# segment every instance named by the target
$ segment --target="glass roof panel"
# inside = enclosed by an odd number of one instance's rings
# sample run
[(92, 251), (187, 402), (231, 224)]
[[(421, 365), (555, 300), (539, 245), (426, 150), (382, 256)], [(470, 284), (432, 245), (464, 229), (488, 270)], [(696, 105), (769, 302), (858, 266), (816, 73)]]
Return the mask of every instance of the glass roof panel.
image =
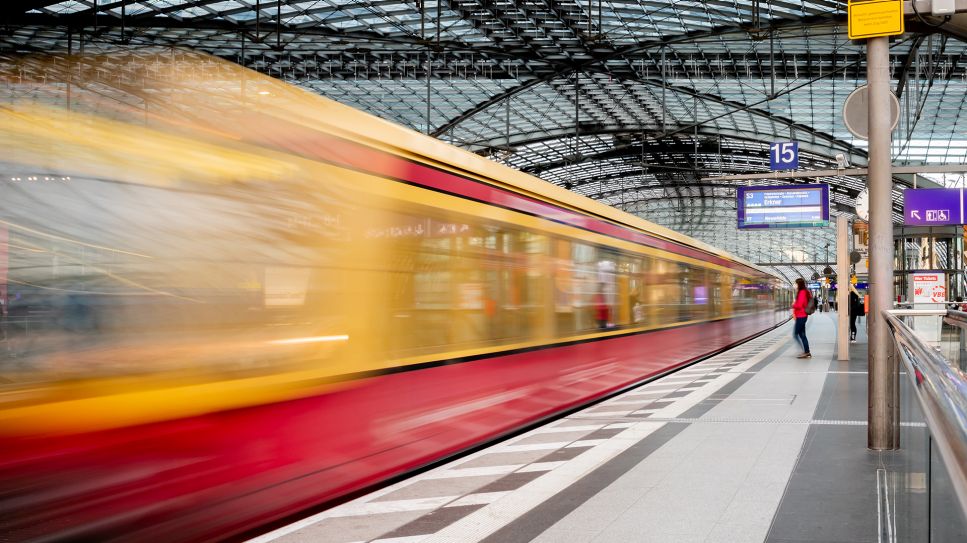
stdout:
[[(122, 4), (87, 0), (30, 1), (31, 11), (20, 14), (0, 3), (6, 30), (0, 37), (0, 55), (12, 58), (37, 51), (96, 54), (156, 47), (187, 47), (236, 62), (450, 142), (619, 207), (649, 202), (643, 210), (715, 244), (745, 241), (727, 236), (731, 185), (709, 183), (706, 179), (726, 174), (769, 171), (765, 156), (770, 141), (799, 140), (806, 168), (829, 168), (841, 152), (855, 165), (865, 164), (866, 143), (850, 135), (842, 121), (842, 106), (850, 92), (865, 81), (864, 47), (845, 36), (845, 3), (840, 0), (784, 0), (757, 3), (728, 0), (657, 2), (622, 0), (540, 2), (483, 1), (425, 2), (334, 0), (282, 0), (281, 9), (266, 1), (256, 13), (254, 0), (135, 0)], [(895, 163), (967, 163), (967, 42), (951, 24), (928, 36), (913, 24), (907, 34), (891, 41), (890, 70), (901, 107), (892, 153)], [(848, 213), (864, 180), (839, 176), (830, 178), (839, 212)], [(38, 100), (59, 99), (64, 89), (41, 83), (17, 90)], [(660, 206), (663, 201), (703, 210), (678, 223)], [(962, 174), (929, 176), (941, 184), (963, 184)], [(118, 100), (137, 100), (137, 93), (120, 93)]]

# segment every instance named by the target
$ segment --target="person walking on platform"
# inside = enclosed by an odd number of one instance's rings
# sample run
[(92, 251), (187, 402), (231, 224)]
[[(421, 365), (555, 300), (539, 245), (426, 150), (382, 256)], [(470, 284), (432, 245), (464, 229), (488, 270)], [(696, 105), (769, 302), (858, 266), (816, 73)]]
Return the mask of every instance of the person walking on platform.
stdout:
[(857, 318), (865, 313), (862, 301), (854, 286), (850, 285), (849, 299), (848, 308), (850, 320), (849, 319), (850, 333), (850, 341), (855, 343), (857, 331), (856, 324)]
[(801, 346), (804, 352), (796, 358), (811, 358), (809, 346), (805, 331), (807, 318), (808, 318), (807, 308), (809, 308), (811, 295), (803, 278), (797, 278), (796, 283), (798, 290), (795, 301), (792, 308), (795, 319), (794, 332), (794, 336)]

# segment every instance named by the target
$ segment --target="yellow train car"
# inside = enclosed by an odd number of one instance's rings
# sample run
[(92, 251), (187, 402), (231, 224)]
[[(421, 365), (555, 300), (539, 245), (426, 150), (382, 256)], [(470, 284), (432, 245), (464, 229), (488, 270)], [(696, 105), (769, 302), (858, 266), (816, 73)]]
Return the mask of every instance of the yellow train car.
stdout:
[[(0, 109), (4, 199), (0, 207), (0, 297), (2, 304), (0, 431), (5, 446), (0, 453), (0, 531), (16, 540), (59, 538), (206, 540), (223, 538), (375, 484), (660, 375), (769, 329), (787, 318), (785, 295), (776, 278), (726, 253), (465, 151), (233, 65), (190, 55), (143, 65), (141, 103), (123, 99), (130, 91), (120, 81), (104, 92), (99, 67), (114, 66), (111, 56), (86, 59), (69, 84), (99, 92), (74, 92), (68, 108), (19, 99)], [(177, 79), (165, 62), (201, 63), (192, 80)]]

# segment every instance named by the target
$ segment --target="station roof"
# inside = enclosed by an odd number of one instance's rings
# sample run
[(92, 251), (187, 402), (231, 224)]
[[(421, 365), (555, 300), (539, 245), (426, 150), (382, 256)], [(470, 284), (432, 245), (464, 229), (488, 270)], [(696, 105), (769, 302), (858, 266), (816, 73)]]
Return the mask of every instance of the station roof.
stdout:
[[(848, 93), (865, 82), (865, 45), (847, 39), (845, 0), (796, 1), (454, 0), (395, 1), (300, 0), (6, 0), (0, 7), (0, 51), (10, 67), (23, 52), (93, 52), (128, 48), (186, 47), (216, 55), (437, 137), (758, 262), (825, 262), (827, 245), (834, 246), (833, 229), (757, 232), (735, 230), (735, 181), (714, 179), (728, 174), (769, 172), (768, 145), (775, 141), (800, 141), (801, 169), (835, 169), (837, 153), (860, 167), (866, 163), (865, 142), (849, 134), (840, 114)], [(909, 20), (906, 34), (891, 40), (890, 69), (901, 110), (892, 153), (896, 164), (967, 163), (967, 60), (967, 26), (958, 15), (949, 21), (927, 18)], [(835, 176), (817, 180), (831, 184), (832, 213), (853, 215), (856, 195), (866, 186), (863, 177)], [(774, 266), (788, 278), (817, 272), (823, 265)], [(940, 185), (963, 185), (963, 175), (931, 176)], [(895, 191), (895, 216), (899, 218), (901, 191)], [(912, 180), (897, 178), (900, 189)], [(769, 180), (741, 183), (776, 184)]]

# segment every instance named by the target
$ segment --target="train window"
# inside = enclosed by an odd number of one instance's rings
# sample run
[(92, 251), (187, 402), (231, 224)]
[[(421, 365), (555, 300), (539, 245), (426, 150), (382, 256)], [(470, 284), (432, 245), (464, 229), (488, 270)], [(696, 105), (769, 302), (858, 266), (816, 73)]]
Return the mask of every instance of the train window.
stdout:
[(548, 318), (545, 308), (547, 298), (545, 269), (547, 261), (548, 245), (548, 238), (542, 234), (520, 231), (516, 237), (514, 268), (515, 291), (519, 294), (515, 310), (519, 313), (519, 325), (517, 335), (526, 338), (546, 337), (550, 335)]
[(707, 270), (707, 283), (709, 290), (709, 311), (708, 318), (714, 319), (720, 317), (721, 313), (721, 299), (720, 295), (721, 285), (721, 273), (716, 270)]
[(682, 298), (683, 302), (682, 315), (682, 320), (690, 321), (693, 320), (700, 320), (708, 318), (709, 312), (709, 286), (706, 279), (706, 269), (694, 266), (683, 266), (684, 270), (684, 274), (682, 286)]
[(646, 259), (638, 256), (630, 257), (631, 262), (629, 268), (629, 286), (630, 292), (629, 299), (629, 303), (631, 310), (631, 322), (635, 325), (642, 325), (646, 323), (647, 315), (647, 310), (646, 291), (647, 287), (646, 274)]
[(598, 247), (597, 254), (596, 273), (594, 291), (592, 302), (595, 325), (600, 329), (613, 327), (620, 322), (622, 301), (627, 297), (621, 291), (620, 271), (618, 265), (620, 257), (618, 252), (610, 248)]
[(408, 316), (402, 324), (405, 329), (412, 331), (412, 336), (401, 330), (396, 339), (404, 346), (412, 348), (422, 348), (440, 346), (452, 342), (449, 314), (452, 292), (451, 252), (453, 248), (451, 238), (423, 238), (416, 247), (415, 268), (412, 278), (413, 282), (411, 294), (412, 298), (404, 302), (407, 306)]
[(733, 311), (733, 277), (730, 273), (718, 273), (715, 286), (716, 290), (713, 294), (714, 299), (716, 302), (716, 317), (730, 317)]
[(577, 328), (576, 320), (574, 282), (574, 270), (572, 264), (572, 254), (571, 241), (564, 239), (555, 239), (552, 244), (551, 261), (551, 267), (553, 276), (552, 283), (552, 292), (554, 319), (554, 325), (557, 335), (564, 336), (574, 332)]
[(639, 259), (623, 254), (618, 257), (617, 290), (617, 304), (616, 317), (614, 321), (616, 325), (623, 326), (633, 324), (633, 310), (638, 294), (635, 290), (637, 286)]
[(597, 268), (596, 247), (576, 242), (572, 244), (572, 280), (574, 312), (575, 316), (575, 331), (590, 330), (596, 328), (594, 309), (596, 295), (600, 294), (597, 278)]
[(738, 294), (739, 300), (737, 312), (743, 314), (753, 313), (756, 309), (758, 290), (757, 280), (754, 278), (743, 277), (738, 279), (736, 286), (736, 291)]
[(682, 315), (682, 282), (683, 278), (682, 267), (679, 263), (655, 257), (651, 262), (650, 279), (648, 289), (650, 296), (648, 306), (653, 317), (652, 324), (668, 324), (686, 320)]

